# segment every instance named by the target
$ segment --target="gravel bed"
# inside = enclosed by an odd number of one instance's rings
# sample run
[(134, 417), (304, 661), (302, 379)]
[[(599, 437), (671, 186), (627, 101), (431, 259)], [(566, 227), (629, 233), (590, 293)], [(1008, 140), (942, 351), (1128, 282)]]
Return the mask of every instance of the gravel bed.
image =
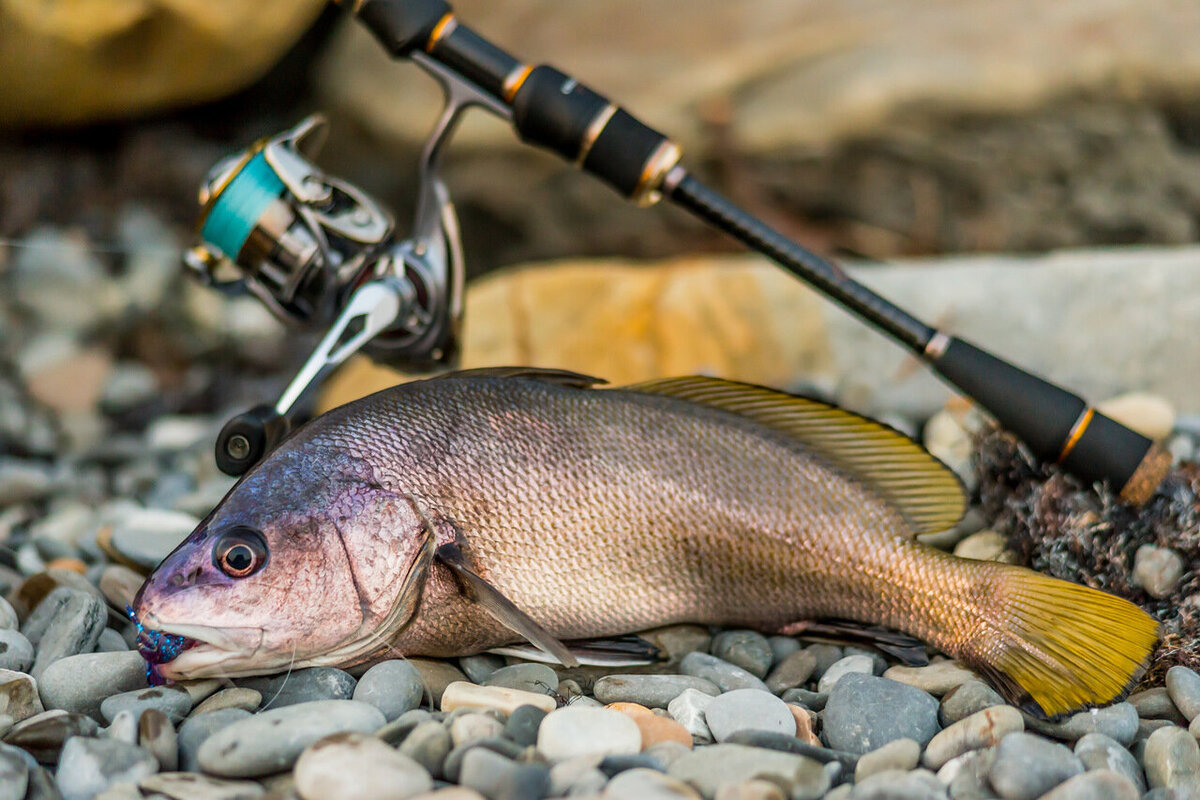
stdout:
[[(298, 347), (251, 305), (212, 303), (180, 285), (170, 258), (100, 261), (63, 232), (47, 232), (58, 261), (35, 250), (0, 268), (0, 536), (0, 800), (167, 798), (405, 798), (431, 795), (449, 800), (557, 797), (745, 799), (792, 798), (1003, 798), (1007, 800), (1114, 798), (1200, 799), (1200, 674), (1180, 665), (1165, 672), (1165, 682), (1108, 708), (1049, 723), (1023, 716), (968, 670), (935, 655), (930, 667), (907, 668), (873, 652), (748, 631), (676, 626), (646, 633), (671, 659), (652, 668), (556, 669), (489, 655), (385, 662), (367, 670), (305, 669), (281, 675), (150, 688), (124, 610), (145, 575), (209, 510), (232, 484), (212, 464), (211, 441), (224, 417), (277, 390), (288, 347)], [(931, 543), (961, 555), (1006, 560), (1017, 558), (975, 508), (955, 530), (931, 538)], [(927, 446), (970, 480), (969, 419), (949, 411), (925, 424)], [(1138, 580), (1148, 593), (1167, 592), (1189, 568), (1161, 552), (1138, 556)], [(126, 224), (137, 241), (173, 242), (150, 218), (134, 214)], [(1181, 458), (1196, 453), (1195, 433), (1178, 427), (1170, 444)], [(925, 421), (895, 420), (918, 430)], [(1153, 397), (1140, 410), (1154, 416)]]

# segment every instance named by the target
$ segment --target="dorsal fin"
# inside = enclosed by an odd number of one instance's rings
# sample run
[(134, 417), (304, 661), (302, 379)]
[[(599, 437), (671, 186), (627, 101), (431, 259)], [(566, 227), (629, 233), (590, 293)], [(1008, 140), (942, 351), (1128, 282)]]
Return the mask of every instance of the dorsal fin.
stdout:
[(437, 379), (468, 378), (508, 378), (536, 380), (556, 385), (577, 388), (585, 388), (608, 383), (605, 379), (590, 376), (567, 370), (552, 368), (510, 366), (506, 367), (485, 367), (449, 372), (436, 376)]
[(966, 499), (961, 482), (951, 470), (908, 437), (883, 424), (826, 403), (754, 385), (698, 376), (651, 380), (622, 388), (632, 391), (669, 396), (734, 413), (796, 438), (816, 454), (872, 487), (901, 511), (917, 534), (942, 531), (959, 521), (965, 511)]

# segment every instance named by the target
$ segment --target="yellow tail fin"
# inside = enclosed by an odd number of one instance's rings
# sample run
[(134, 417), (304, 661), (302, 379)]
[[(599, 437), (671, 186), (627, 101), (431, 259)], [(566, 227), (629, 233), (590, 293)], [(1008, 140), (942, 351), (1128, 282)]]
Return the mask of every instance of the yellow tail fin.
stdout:
[(1059, 580), (1019, 567), (1009, 567), (996, 578), (992, 608), (985, 611), (987, 631), (963, 658), (993, 682), (1010, 701), (1038, 717), (1054, 718), (1089, 707), (1104, 705), (1123, 699), (1144, 672), (1158, 637), (1158, 623), (1134, 604), (1107, 593)]

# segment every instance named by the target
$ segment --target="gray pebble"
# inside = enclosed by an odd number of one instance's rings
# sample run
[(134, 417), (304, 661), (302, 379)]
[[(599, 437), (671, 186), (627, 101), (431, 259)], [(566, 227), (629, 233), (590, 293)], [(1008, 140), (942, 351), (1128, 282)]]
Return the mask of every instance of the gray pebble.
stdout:
[(1025, 723), (1027, 728), (1036, 732), (1059, 739), (1074, 741), (1089, 733), (1102, 733), (1125, 745), (1129, 745), (1137, 735), (1138, 725), (1137, 711), (1129, 703), (1121, 702), (1104, 708), (1092, 709), (1076, 713), (1061, 722), (1053, 723), (1038, 719), (1026, 714)]
[(817, 643), (806, 646), (804, 649), (816, 658), (816, 666), (812, 677), (819, 679), (831, 665), (835, 663), (843, 657), (842, 648), (831, 644)]
[(830, 747), (861, 755), (896, 739), (911, 737), (924, 747), (939, 730), (937, 700), (927, 693), (912, 687), (872, 675), (849, 673), (838, 680), (822, 713), (825, 740)]
[[(30, 674), (39, 679), (48, 666), (63, 658), (93, 651), (106, 624), (107, 612), (102, 601), (94, 595), (66, 587), (60, 587), (51, 592), (35, 610), (27, 624), (27, 634), (36, 647), (36, 655)], [(43, 628), (39, 617), (37, 627), (33, 625), (36, 613), (48, 604), (53, 613)], [(37, 636), (30, 635), (31, 630), (37, 630)]]
[(174, 771), (178, 766), (178, 739), (176, 731), (168, 717), (157, 709), (150, 708), (143, 711), (138, 722), (137, 744), (155, 757), (161, 771)]
[(23, 634), (16, 630), (0, 628), (0, 669), (22, 672), (28, 672), (33, 663), (34, 657), (34, 647)]
[(777, 665), (793, 652), (797, 652), (801, 649), (801, 645), (795, 638), (787, 636), (772, 636), (767, 639), (772, 652), (772, 664)]
[(977, 712), (957, 722), (938, 733), (928, 744), (921, 760), (925, 766), (936, 770), (966, 752), (994, 746), (1009, 734), (1023, 731), (1024, 726), (1021, 713), (1012, 706), (996, 706)]
[[(631, 797), (641, 800), (698, 800), (699, 796), (690, 786), (652, 769), (636, 768), (621, 773), (612, 779), (604, 789), (603, 800), (626, 800)], [(738, 800), (733, 795), (728, 800)], [(721, 800), (726, 800), (724, 794)]]
[(28, 785), (25, 796), (25, 800), (62, 800), (62, 796), (51, 772), (44, 768), (39, 767), (28, 772)]
[(503, 735), (507, 738), (522, 746), (532, 746), (536, 744), (538, 730), (547, 713), (543, 709), (530, 705), (522, 705), (515, 709), (509, 716), (503, 728)]
[(262, 697), (260, 693), (254, 690), (242, 687), (233, 687), (218, 691), (206, 698), (193, 708), (191, 715), (196, 715), (231, 708), (238, 708), (252, 712), (258, 709), (262, 701)]
[(549, 795), (553, 797), (586, 797), (598, 795), (604, 789), (609, 777), (597, 768), (603, 757), (597, 755), (579, 757), (560, 762), (551, 766), (550, 773)]
[[(257, 783), (246, 781), (234, 781), (213, 778), (193, 772), (168, 772), (155, 774), (140, 780), (138, 786), (151, 800), (162, 800), (167, 797), (173, 800), (255, 800), (264, 794), (264, 788)], [(273, 797), (293, 797), (295, 796), (272, 792)]]
[(45, 709), (40, 699), (37, 683), (30, 675), (19, 671), (0, 669), (0, 713), (8, 717), (15, 723), (41, 713)]
[(186, 772), (194, 772), (199, 770), (198, 752), (205, 741), (215, 733), (235, 723), (252, 717), (250, 712), (240, 709), (229, 708), (206, 713), (190, 717), (181, 724), (178, 730), (179, 768)]
[(765, 636), (754, 631), (746, 630), (726, 630), (714, 636), (711, 647), (711, 654), (723, 660), (740, 667), (761, 679), (765, 677), (772, 663), (773, 655), (770, 644)]
[(829, 693), (813, 692), (800, 687), (790, 689), (786, 689), (780, 697), (787, 703), (801, 705), (811, 710), (819, 711), (824, 709), (828, 701)]
[(675, 761), (667, 770), (670, 776), (696, 787), (706, 798), (714, 797), (723, 785), (745, 782), (757, 778), (769, 780), (784, 789), (786, 795), (792, 798), (819, 798), (829, 790), (831, 782), (821, 763), (805, 756), (734, 744), (718, 744), (696, 750)]
[(942, 697), (939, 710), (939, 720), (943, 726), (948, 726), (984, 709), (1007, 704), (1004, 698), (989, 686), (979, 680), (970, 680), (951, 690)]
[(385, 724), (383, 713), (373, 706), (350, 700), (322, 700), (291, 705), (262, 712), (248, 719), (240, 720), (214, 733), (200, 747), (197, 760), (204, 771), (223, 777), (254, 777), (270, 774), (290, 767), (305, 748), (327, 735), (347, 731), (373, 733)]
[(417, 763), (374, 737), (360, 733), (346, 732), (328, 736), (308, 747), (300, 756), (295, 765), (294, 775), (296, 792), (306, 800), (341, 800), (345, 798), (392, 798), (399, 800), (430, 791), (434, 788), (431, 776)]
[(905, 738), (892, 741), (863, 755), (858, 759), (854, 773), (854, 781), (858, 783), (875, 774), (889, 770), (910, 771), (918, 766), (921, 753), (921, 745), (914, 740)]
[(393, 746), (399, 746), (410, 733), (419, 725), (424, 722), (432, 721), (440, 721), (444, 715), (439, 714), (438, 719), (436, 720), (433, 712), (422, 709), (414, 709), (403, 714), (396, 719), (388, 723), (376, 732), (376, 736)]
[(188, 693), (181, 688), (170, 686), (159, 686), (111, 695), (102, 702), (100, 710), (106, 721), (111, 722), (117, 713), (123, 710), (130, 710), (138, 717), (144, 710), (153, 708), (162, 712), (174, 723), (180, 722), (192, 708), (192, 700)]
[(708, 654), (697, 652), (692, 652), (685, 656), (680, 663), (680, 671), (684, 674), (706, 679), (715, 684), (723, 691), (748, 688), (769, 691), (761, 680), (744, 669)]
[(112, 521), (111, 546), (126, 559), (146, 569), (153, 569), (198, 526), (199, 520), (191, 515), (180, 512), (157, 508), (134, 508)]
[(1155, 731), (1146, 742), (1143, 760), (1148, 785), (1151, 789), (1162, 788), (1194, 790), (1200, 789), (1200, 744), (1184, 729), (1172, 726)]
[(1004, 800), (1034, 800), (1066, 780), (1084, 771), (1084, 765), (1068, 747), (1029, 733), (1016, 732), (1004, 737), (997, 748), (995, 760), (989, 773), (990, 784)]
[(816, 658), (810, 651), (798, 649), (781, 659), (766, 677), (765, 682), (768, 688), (776, 694), (780, 694), (789, 689), (800, 687), (814, 674), (817, 665)]
[(505, 661), (502, 656), (490, 653), (483, 653), (459, 658), (458, 663), (460, 668), (473, 683), (482, 684), (495, 671), (505, 666)]
[(396, 659), (382, 662), (371, 667), (359, 679), (353, 691), (352, 698), (372, 705), (381, 710), (388, 721), (394, 720), (402, 714), (419, 706), (424, 694), (424, 684), (418, 671), (408, 661)]
[(831, 693), (835, 686), (845, 675), (854, 674), (874, 675), (875, 663), (871, 656), (857, 654), (844, 657), (831, 665), (824, 671), (818, 682), (818, 692)]
[(47, 708), (55, 708), (86, 714), (101, 721), (100, 706), (103, 700), (112, 694), (138, 689), (147, 686), (145, 661), (136, 651), (81, 654), (64, 658), (49, 665), (39, 679), (38, 686), (42, 701)]
[(114, 716), (112, 721), (104, 732), (105, 737), (125, 742), (129, 744), (138, 744), (138, 717), (132, 710), (122, 710)]
[(1125, 776), (1136, 788), (1139, 794), (1147, 790), (1142, 770), (1133, 755), (1124, 747), (1110, 737), (1103, 734), (1094, 733), (1085, 735), (1076, 742), (1074, 752), (1088, 770), (1110, 770)]
[(548, 695), (552, 694), (558, 689), (559, 679), (554, 670), (545, 664), (535, 663), (521, 663), (496, 670), (484, 681), (483, 685), (515, 689)]
[(464, 709), (459, 709), (468, 713), (453, 715), (447, 719), (452, 742), (456, 746), (481, 739), (496, 738), (503, 734), (504, 724), (493, 716)]
[(127, 651), (131, 649), (128, 643), (122, 635), (115, 629), (106, 627), (99, 636), (95, 650), (97, 652), (116, 652)]
[(848, 796), (852, 800), (947, 800), (948, 796), (946, 790), (933, 773), (926, 770), (916, 770), (909, 772), (890, 770), (870, 776), (862, 783), (855, 786)]
[(52, 710), (29, 718), (13, 726), (4, 736), (4, 741), (29, 753), (40, 763), (52, 764), (57, 763), (63, 744), (73, 736), (94, 737), (99, 733), (99, 726), (92, 718), (59, 710)]
[(997, 797), (991, 786), (988, 776), (997, 750), (994, 747), (969, 751), (946, 762), (937, 772), (937, 779), (947, 787), (950, 797), (956, 800), (989, 800)]
[(0, 596), (0, 629), (7, 630), (17, 629), (19, 625), (18, 617), (15, 610), (9, 602)]
[(722, 692), (717, 685), (707, 679), (684, 675), (638, 674), (606, 675), (595, 682), (593, 689), (594, 697), (602, 703), (631, 702), (651, 708), (667, 708), (672, 701), (686, 690), (693, 689), (715, 697)]
[(159, 767), (154, 757), (137, 746), (110, 739), (93, 739), (81, 737), (75, 737), (68, 740), (63, 747), (56, 773), (57, 784), (65, 800), (90, 800), (117, 782), (137, 784), (137, 781), (156, 772)]
[(1183, 716), (1190, 721), (1200, 716), (1200, 676), (1193, 670), (1184, 666), (1174, 666), (1168, 670), (1166, 678), (1166, 686), (1173, 702)]
[(713, 741), (713, 736), (706, 722), (706, 710), (711, 703), (713, 698), (709, 694), (692, 689), (687, 689), (668, 704), (668, 712), (673, 719), (681, 724), (692, 736), (695, 742), (699, 744), (705, 744)]
[(1168, 689), (1164, 687), (1155, 687), (1131, 695), (1126, 699), (1135, 709), (1140, 719), (1145, 720), (1167, 720), (1176, 725), (1187, 726), (1187, 720), (1179, 711), (1170, 697)]
[(1140, 793), (1126, 776), (1109, 770), (1095, 770), (1073, 777), (1044, 795), (1039, 800), (1138, 800)]
[(459, 777), (462, 785), (476, 790), (491, 800), (523, 800), (545, 797), (548, 793), (550, 781), (549, 768), (542, 764), (518, 764), (485, 748), (472, 748), (464, 755)]
[(641, 635), (664, 651), (670, 661), (677, 662), (691, 652), (708, 652), (711, 645), (711, 636), (705, 628), (695, 625), (685, 625), (667, 626)]
[(446, 780), (455, 783), (459, 782), (462, 762), (466, 754), (472, 750), (481, 748), (489, 750), (513, 761), (520, 759), (527, 760), (532, 755), (527, 751), (509, 740), (501, 738), (489, 738), (479, 740), (454, 747), (443, 762), (442, 771)]
[(744, 731), (762, 731), (796, 735), (796, 722), (786, 704), (772, 694), (752, 689), (740, 689), (719, 695), (710, 702), (704, 712), (708, 727), (716, 741), (723, 742), (735, 734)]
[(1146, 544), (1139, 547), (1135, 555), (1135, 562), (1132, 577), (1133, 584), (1142, 588), (1152, 597), (1160, 600), (1172, 595), (1184, 571), (1183, 559), (1174, 550)]
[(632, 718), (620, 712), (602, 708), (580, 708), (572, 706), (558, 709), (548, 714), (539, 727), (537, 743), (537, 750), (550, 761), (555, 762), (578, 756), (597, 753), (607, 755), (637, 754), (641, 749), (642, 733)]
[(29, 780), (30, 766), (26, 761), (26, 756), (16, 747), (0, 744), (0, 800), (23, 800), (27, 791)]
[(282, 675), (237, 679), (237, 685), (258, 691), (263, 699), (262, 709), (275, 709), (297, 704), (325, 700), (350, 700), (353, 696), (357, 682), (348, 672), (330, 667), (315, 667), (291, 671)]
[(404, 739), (398, 747), (399, 752), (413, 759), (435, 777), (441, 777), (443, 773), (443, 765), (452, 747), (451, 735), (441, 723), (431, 720), (418, 724)]

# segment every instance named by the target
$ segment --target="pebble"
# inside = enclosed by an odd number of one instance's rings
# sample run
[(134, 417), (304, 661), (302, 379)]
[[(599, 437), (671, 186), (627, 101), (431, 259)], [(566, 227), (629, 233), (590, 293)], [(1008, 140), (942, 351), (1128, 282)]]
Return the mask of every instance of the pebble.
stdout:
[(102, 701), (100, 711), (105, 720), (109, 723), (121, 710), (129, 710), (139, 716), (144, 710), (153, 708), (162, 712), (174, 723), (180, 722), (192, 708), (192, 699), (185, 690), (168, 685), (149, 688), (115, 694)]
[[(634, 797), (643, 800), (700, 800), (700, 795), (687, 784), (653, 769), (635, 768), (621, 773), (608, 782), (603, 795), (604, 800), (629, 800)], [(721, 800), (727, 799), (723, 795)]]
[[(725, 784), (716, 794), (714, 800), (786, 800), (786, 797), (780, 787), (769, 781), (756, 779), (736, 784)], [(833, 795), (827, 794), (827, 798)]]
[(465, 754), (459, 776), (462, 785), (476, 790), (491, 800), (532, 800), (547, 796), (550, 783), (549, 768), (541, 763), (518, 764), (485, 748), (473, 748)]
[(0, 508), (42, 499), (53, 490), (53, 478), (50, 470), (38, 464), (13, 458), (1, 457), (0, 462)]
[(947, 800), (948, 796), (945, 789), (932, 772), (920, 769), (909, 772), (890, 770), (875, 774), (853, 788), (847, 797), (851, 800)]
[(463, 758), (474, 749), (486, 749), (498, 754), (510, 760), (516, 760), (523, 757), (532, 757), (525, 749), (506, 739), (500, 738), (478, 740), (455, 747), (450, 751), (442, 765), (442, 771), (446, 780), (452, 782), (459, 782)]
[(126, 742), (130, 744), (138, 744), (138, 718), (131, 710), (123, 710), (117, 714), (104, 732), (104, 736)]
[(343, 670), (329, 667), (313, 667), (293, 671), (280, 675), (237, 679), (238, 686), (258, 691), (263, 699), (262, 709), (275, 709), (302, 703), (327, 700), (349, 700), (353, 697), (357, 682), (351, 675)]
[(1190, 668), (1182, 666), (1174, 666), (1169, 669), (1166, 676), (1166, 687), (1173, 702), (1182, 715), (1190, 721), (1200, 716), (1200, 675)]
[(466, 682), (466, 676), (459, 670), (451, 664), (441, 661), (429, 659), (411, 658), (407, 660), (420, 674), (433, 706), (438, 708), (443, 702), (443, 694), (450, 685), (456, 682)]
[(29, 780), (30, 766), (26, 761), (26, 755), (18, 748), (0, 744), (0, 800), (23, 800), (27, 791)]
[(1172, 726), (1156, 730), (1146, 741), (1143, 759), (1149, 789), (1163, 788), (1176, 789), (1200, 789), (1200, 744), (1184, 729)]
[(1147, 790), (1142, 769), (1132, 754), (1117, 742), (1104, 734), (1092, 733), (1082, 737), (1076, 742), (1074, 751), (1087, 770), (1110, 770), (1125, 776), (1136, 788), (1139, 795)]
[(52, 764), (56, 763), (64, 743), (73, 736), (94, 737), (99, 733), (99, 725), (89, 717), (57, 710), (42, 713), (17, 723), (4, 736), (5, 743), (19, 747), (30, 754), (40, 763)]
[(254, 777), (273, 773), (290, 767), (307, 746), (332, 733), (352, 731), (372, 733), (386, 724), (382, 712), (373, 706), (350, 700), (320, 700), (273, 709), (233, 723), (210, 736), (200, 747), (197, 761), (205, 771), (221, 777)]
[(1169, 691), (1164, 687), (1156, 687), (1130, 695), (1126, 700), (1135, 708), (1140, 720), (1167, 720), (1174, 724), (1186, 726), (1187, 720), (1178, 710), (1170, 697)]
[(459, 658), (458, 663), (460, 668), (471, 681), (477, 684), (481, 684), (495, 671), (505, 666), (505, 661), (503, 657), (492, 653), (483, 653)]
[(693, 737), (683, 725), (671, 718), (660, 716), (654, 713), (629, 714), (638, 726), (641, 736), (643, 753), (656, 746), (663, 743), (677, 743), (689, 749), (693, 746)]
[(942, 699), (939, 710), (939, 720), (943, 726), (948, 726), (986, 708), (1005, 705), (1005, 699), (988, 685), (978, 680), (969, 680), (945, 694)]
[(0, 713), (18, 722), (41, 713), (44, 709), (43, 703), (40, 697), (37, 681), (31, 676), (23, 672), (0, 668)]
[(1138, 718), (1136, 710), (1127, 701), (1102, 708), (1088, 710), (1077, 713), (1058, 723), (1053, 723), (1037, 719), (1029, 715), (1024, 715), (1026, 727), (1036, 732), (1059, 739), (1074, 741), (1089, 733), (1103, 733), (1127, 747), (1134, 739), (1138, 730)]
[(1041, 797), (1040, 800), (1137, 800), (1142, 795), (1132, 782), (1124, 775), (1108, 770), (1096, 770), (1086, 772), (1069, 779)]
[(435, 777), (443, 775), (442, 767), (453, 745), (449, 731), (439, 722), (430, 720), (418, 724), (398, 746), (399, 752), (412, 759)]
[(1160, 396), (1143, 392), (1131, 392), (1112, 397), (1097, 404), (1097, 411), (1155, 441), (1164, 440), (1171, 432), (1175, 424), (1176, 412), (1170, 402)]
[(524, 746), (532, 746), (536, 744), (537, 732), (547, 713), (545, 710), (531, 705), (524, 705), (517, 708), (509, 714), (503, 729), (503, 735), (518, 744)]
[(954, 661), (943, 661), (920, 667), (895, 666), (885, 671), (882, 677), (915, 687), (935, 696), (940, 697), (970, 681), (979, 681), (978, 675)]
[(719, 633), (713, 637), (710, 651), (712, 655), (741, 668), (761, 679), (767, 675), (773, 660), (773, 653), (767, 638), (761, 634), (750, 630), (727, 630)]
[(855, 767), (854, 776), (855, 783), (859, 783), (874, 774), (889, 770), (909, 771), (918, 766), (921, 753), (921, 745), (914, 740), (905, 738), (894, 740), (859, 757)]
[(624, 714), (604, 708), (579, 708), (569, 707), (550, 712), (543, 721), (538, 731), (537, 750), (552, 763), (577, 756), (597, 753), (606, 755), (635, 754), (641, 751), (641, 733), (636, 723)]
[(145, 662), (136, 651), (81, 654), (64, 658), (49, 665), (38, 680), (38, 688), (43, 704), (50, 709), (60, 709), (85, 714), (101, 721), (100, 707), (103, 700), (113, 694), (147, 687)]
[(603, 703), (630, 702), (653, 708), (667, 708), (671, 701), (690, 688), (712, 696), (720, 695), (722, 689), (707, 679), (684, 675), (624, 674), (603, 676), (596, 681), (593, 687), (594, 698)]
[[(64, 587), (53, 591), (38, 607), (35, 613), (50, 604), (53, 609), (53, 615), (37, 638), (35, 659), (30, 673), (38, 679), (50, 664), (66, 657), (93, 651), (107, 622), (107, 612), (102, 602), (94, 595)], [(32, 626), (32, 616), (26, 626)]]
[(777, 635), (768, 637), (768, 643), (772, 651), (772, 664), (776, 665), (782, 662), (789, 655), (802, 649), (800, 644), (794, 637)]
[(515, 689), (479, 686), (465, 681), (457, 681), (446, 686), (441, 696), (441, 710), (449, 712), (459, 708), (493, 708), (509, 714), (521, 705), (533, 705), (547, 712), (554, 711), (557, 707), (557, 702), (547, 695)]
[(844, 676), (852, 674), (874, 675), (874, 659), (866, 655), (850, 655), (842, 658), (828, 667), (820, 677), (817, 688), (818, 692), (831, 693), (837, 684)]
[(163, 772), (141, 779), (138, 784), (140, 789), (176, 800), (255, 800), (264, 794), (264, 788), (257, 783), (246, 781), (234, 781), (215, 778), (192, 772)]
[(717, 685), (724, 692), (740, 689), (759, 689), (763, 691), (769, 691), (764, 683), (757, 677), (744, 669), (709, 654), (698, 652), (693, 652), (684, 656), (679, 666), (683, 674), (706, 679)]
[(830, 666), (842, 658), (843, 654), (841, 647), (829, 644), (817, 643), (804, 647), (805, 651), (811, 653), (816, 659), (816, 666), (813, 673), (814, 678), (819, 679)]
[(988, 776), (995, 759), (996, 749), (992, 748), (969, 751), (950, 760), (937, 771), (937, 779), (947, 787), (950, 797), (956, 800), (968, 798), (982, 800), (996, 797)]
[(681, 724), (684, 728), (693, 738), (696, 743), (708, 743), (713, 741), (713, 736), (706, 722), (706, 710), (711, 703), (713, 698), (709, 694), (693, 689), (687, 689), (668, 704), (668, 712), (674, 720)]
[(714, 797), (724, 785), (741, 783), (754, 779), (767, 779), (783, 788), (787, 796), (796, 800), (818, 799), (829, 790), (832, 781), (820, 762), (804, 756), (735, 744), (718, 744), (696, 750), (675, 761), (668, 769), (667, 775), (696, 787), (706, 797)]
[(912, 738), (924, 747), (938, 732), (938, 702), (926, 692), (888, 679), (864, 674), (847, 674), (838, 681), (822, 713), (825, 740), (830, 747), (860, 755), (878, 748), (895, 739)]
[(487, 678), (483, 685), (551, 695), (557, 691), (559, 684), (559, 678), (552, 668), (544, 664), (536, 663), (522, 663), (498, 669)]
[(0, 597), (0, 630), (11, 630), (19, 628), (19, 621), (16, 611), (10, 603), (2, 597)]
[(671, 662), (678, 662), (691, 652), (709, 653), (712, 637), (706, 628), (699, 626), (686, 624), (666, 627), (643, 633), (642, 637), (659, 647), (667, 656)]
[(723, 742), (737, 732), (755, 730), (795, 735), (796, 723), (787, 705), (773, 694), (752, 689), (742, 689), (728, 692), (715, 697), (705, 710), (705, 716), (709, 729), (716, 741)]
[(112, 628), (105, 628), (98, 639), (95, 652), (116, 652), (127, 651), (131, 649), (129, 645), (118, 631)]
[(359, 679), (353, 690), (352, 699), (368, 703), (380, 709), (388, 721), (392, 721), (407, 711), (417, 708), (421, 703), (425, 689), (420, 673), (407, 660), (386, 660), (369, 668)]
[(481, 739), (498, 737), (503, 734), (504, 724), (492, 716), (482, 713), (467, 713), (456, 717), (451, 721), (449, 728), (452, 742), (456, 746)]
[(199, 770), (198, 752), (206, 740), (217, 732), (237, 722), (251, 718), (251, 713), (242, 709), (228, 708), (191, 716), (182, 723), (178, 730), (179, 768), (187, 772), (194, 772)]
[(199, 525), (199, 519), (189, 514), (164, 509), (136, 507), (113, 521), (107, 541), (116, 556), (122, 560), (146, 569), (153, 569)]
[(176, 730), (166, 715), (156, 709), (145, 709), (137, 722), (137, 744), (155, 757), (161, 770), (172, 771), (178, 767), (178, 740)]
[(921, 764), (936, 771), (951, 760), (969, 751), (990, 747), (999, 743), (1006, 735), (1024, 731), (1024, 721), (1020, 712), (1011, 706), (998, 706), (979, 711), (955, 723), (940, 732), (927, 743)]
[(953, 553), (957, 557), (986, 561), (1002, 561), (1007, 560), (1007, 539), (1000, 533), (990, 530), (985, 530), (973, 534), (963, 539), (955, 546)]
[(111, 739), (96, 739), (81, 737), (72, 737), (64, 744), (56, 772), (57, 785), (65, 800), (90, 800), (114, 784), (121, 783), (135, 783), (157, 771), (158, 765), (154, 757), (139, 747)]
[(142, 575), (123, 565), (111, 565), (104, 568), (98, 583), (99, 589), (109, 603), (115, 608), (122, 609), (127, 605), (131, 605), (137, 591), (145, 579)]
[(241, 687), (232, 687), (216, 692), (201, 702), (190, 712), (195, 715), (232, 708), (237, 708), (252, 712), (258, 709), (262, 702), (262, 696), (260, 692), (252, 689)]
[(806, 650), (796, 650), (783, 657), (765, 678), (765, 682), (769, 690), (777, 694), (781, 694), (786, 690), (802, 686), (815, 672), (817, 662), (814, 654)]
[(782, 693), (781, 698), (788, 703), (797, 703), (815, 711), (823, 710), (827, 703), (828, 699), (828, 693), (813, 692), (800, 687), (786, 690)]
[(399, 800), (432, 790), (433, 781), (430, 775), (420, 764), (372, 736), (359, 733), (347, 732), (327, 736), (306, 748), (296, 761), (294, 773), (295, 787), (304, 800), (340, 800), (349, 796), (361, 800)]
[(1162, 548), (1146, 544), (1139, 547), (1136, 552), (1132, 580), (1133, 585), (1143, 588), (1152, 598), (1165, 599), (1173, 594), (1184, 571), (1184, 561), (1177, 552), (1169, 548)]
[(1065, 746), (1025, 732), (1014, 732), (1004, 737), (997, 748), (996, 757), (989, 772), (989, 780), (999, 795), (1006, 800), (1034, 800), (1069, 778), (1084, 772), (1084, 765), (1072, 751)]

